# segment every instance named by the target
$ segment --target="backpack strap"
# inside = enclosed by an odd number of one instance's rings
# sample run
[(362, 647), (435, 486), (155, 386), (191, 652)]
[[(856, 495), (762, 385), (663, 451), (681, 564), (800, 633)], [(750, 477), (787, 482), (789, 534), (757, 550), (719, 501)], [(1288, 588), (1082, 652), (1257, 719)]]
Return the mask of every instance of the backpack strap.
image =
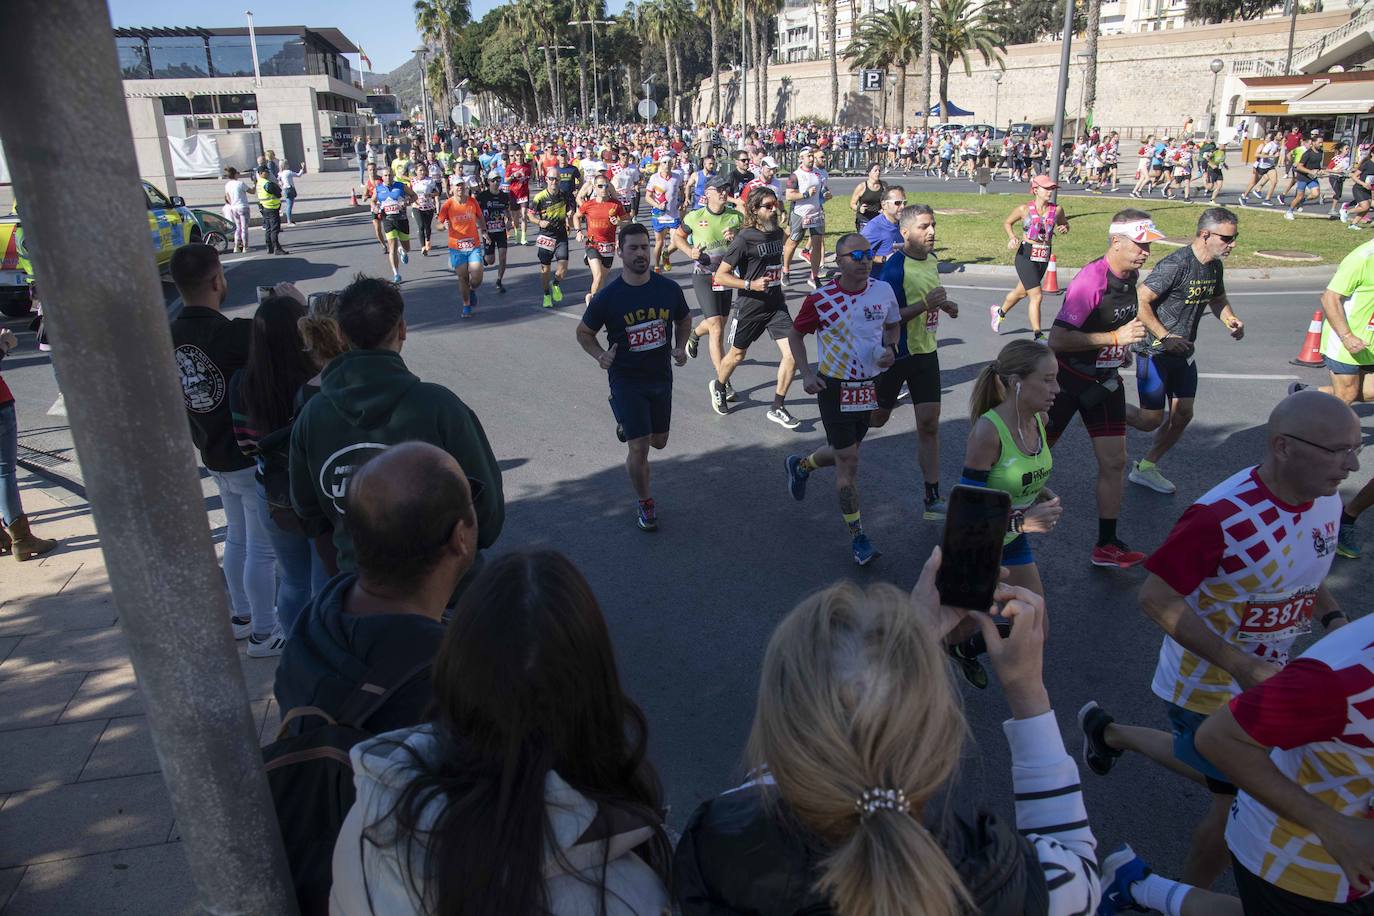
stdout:
[(313, 716), (323, 719), (327, 725), (337, 724), (335, 720), (319, 707), (311, 706), (292, 707), (281, 720), (276, 738), (279, 740), (287, 736), (289, 724), (295, 719)]
[(339, 709), (338, 723), (359, 729), (398, 691), (432, 668), (434, 660), (429, 660), (407, 669), (401, 669), (399, 661), (384, 661), (370, 669)]

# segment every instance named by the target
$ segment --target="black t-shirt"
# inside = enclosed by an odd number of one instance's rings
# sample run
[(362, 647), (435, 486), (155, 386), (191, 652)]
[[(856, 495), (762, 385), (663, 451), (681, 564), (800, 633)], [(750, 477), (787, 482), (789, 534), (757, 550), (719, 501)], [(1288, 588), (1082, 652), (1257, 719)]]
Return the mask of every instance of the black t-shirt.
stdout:
[(581, 173), (579, 169), (571, 165), (557, 166), (557, 184), (564, 194), (571, 196), (581, 183)]
[(1322, 150), (1318, 148), (1311, 148), (1303, 153), (1300, 160), (1300, 164), (1305, 168), (1312, 172), (1318, 171), (1322, 168), (1324, 157)]
[[(1066, 289), (1064, 301), (1053, 324), (1067, 329), (1087, 333), (1112, 332), (1134, 320), (1138, 311), (1136, 288), (1138, 273), (1132, 270), (1121, 276), (1115, 275), (1104, 257), (1091, 262), (1079, 271)], [(1126, 358), (1127, 344), (1115, 344), (1079, 350), (1055, 351), (1060, 362), (1081, 375), (1101, 379), (1114, 376)]]
[(727, 175), (727, 180), (729, 184), (728, 194), (733, 197), (738, 197), (741, 191), (747, 183), (753, 180), (755, 176), (753, 172), (749, 170), (741, 170), (736, 168)]
[(1367, 184), (1374, 182), (1374, 158), (1366, 157), (1360, 161), (1357, 167), (1357, 172), (1359, 179)]
[[(1170, 332), (1195, 342), (1202, 315), (1212, 300), (1225, 295), (1222, 261), (1217, 258), (1205, 264), (1199, 262), (1190, 245), (1174, 251), (1160, 260), (1144, 281), (1144, 285), (1158, 296), (1153, 307), (1157, 320)], [(1163, 348), (1162, 342), (1150, 335), (1135, 348), (1141, 352), (1160, 352)]]
[(508, 192), (484, 190), (477, 194), (477, 201), (482, 210), (488, 232), (508, 232), (509, 221), (507, 216), (510, 205), (510, 198)]
[(672, 325), (690, 313), (680, 285), (657, 274), (650, 274), (646, 284), (632, 286), (618, 276), (594, 296), (581, 321), (594, 331), (606, 330), (608, 343), (618, 346), (615, 359), (609, 371), (611, 380), (671, 382), (671, 352), (674, 332)]
[(746, 228), (739, 231), (722, 257), (722, 261), (732, 265), (737, 276), (746, 281), (766, 278), (770, 283), (765, 291), (736, 290), (736, 308), (744, 318), (764, 315), (787, 309), (782, 284), (782, 256), (785, 234), (780, 228), (767, 231), (755, 228)]

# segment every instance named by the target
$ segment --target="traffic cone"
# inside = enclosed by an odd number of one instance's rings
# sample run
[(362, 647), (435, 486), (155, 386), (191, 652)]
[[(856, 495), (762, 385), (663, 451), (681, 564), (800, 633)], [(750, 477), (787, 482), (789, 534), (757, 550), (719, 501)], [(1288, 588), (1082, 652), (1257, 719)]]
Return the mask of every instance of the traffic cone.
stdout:
[(1057, 264), (1055, 256), (1052, 253), (1049, 258), (1048, 267), (1043, 281), (1041, 285), (1042, 293), (1052, 295), (1060, 294), (1062, 291), (1059, 286), (1057, 280)]
[(350, 188), (350, 202), (351, 206), (358, 206), (358, 197), (357, 193), (356, 188)]
[(1321, 368), (1324, 364), (1320, 350), (1320, 343), (1323, 321), (1323, 312), (1319, 309), (1314, 313), (1299, 354), (1296, 358), (1290, 361), (1292, 365), (1313, 368)]

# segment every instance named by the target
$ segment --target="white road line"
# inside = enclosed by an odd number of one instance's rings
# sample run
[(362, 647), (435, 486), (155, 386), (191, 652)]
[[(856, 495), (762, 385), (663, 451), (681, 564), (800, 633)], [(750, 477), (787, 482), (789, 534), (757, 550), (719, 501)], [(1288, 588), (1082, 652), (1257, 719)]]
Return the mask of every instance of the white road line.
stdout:
[[(1284, 296), (1288, 297), (1311, 296), (1320, 296), (1324, 290), (1267, 291), (1249, 291), (1230, 289), (1227, 292), (1228, 296), (1236, 297), (1245, 296)], [(983, 291), (1006, 292), (1011, 286), (994, 287), (950, 284), (944, 284), (946, 289), (958, 289)]]
[(1286, 374), (1244, 374), (1222, 373), (1198, 373), (1198, 378), (1232, 380), (1272, 380), (1276, 381), (1289, 380), (1297, 380), (1301, 376)]

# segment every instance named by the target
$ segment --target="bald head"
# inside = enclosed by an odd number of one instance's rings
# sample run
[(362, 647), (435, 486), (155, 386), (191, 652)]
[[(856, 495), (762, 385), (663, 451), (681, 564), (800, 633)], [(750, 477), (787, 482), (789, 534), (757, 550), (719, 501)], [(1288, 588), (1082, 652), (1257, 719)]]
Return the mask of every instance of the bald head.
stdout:
[(425, 442), (409, 442), (390, 447), (364, 463), (352, 476), (347, 487), (347, 510), (343, 519), (353, 542), (359, 574), (366, 582), (403, 589), (414, 587), (436, 570), (460, 522), (475, 530), (477, 523), (469, 484), (461, 466), (448, 452)]
[(1294, 393), (1278, 403), (1270, 414), (1267, 428), (1269, 455), (1262, 470), (1266, 479), (1281, 497), (1299, 503), (1334, 494), (1349, 474), (1360, 468), (1357, 453), (1363, 441), (1358, 418), (1349, 406), (1337, 398), (1313, 389), (1306, 389)]
[(1359, 422), (1354, 412), (1340, 399), (1315, 389), (1304, 389), (1286, 397), (1275, 406), (1268, 419), (1268, 432), (1270, 437), (1283, 434), (1298, 435), (1333, 446), (1348, 439), (1351, 446), (1359, 442)]

